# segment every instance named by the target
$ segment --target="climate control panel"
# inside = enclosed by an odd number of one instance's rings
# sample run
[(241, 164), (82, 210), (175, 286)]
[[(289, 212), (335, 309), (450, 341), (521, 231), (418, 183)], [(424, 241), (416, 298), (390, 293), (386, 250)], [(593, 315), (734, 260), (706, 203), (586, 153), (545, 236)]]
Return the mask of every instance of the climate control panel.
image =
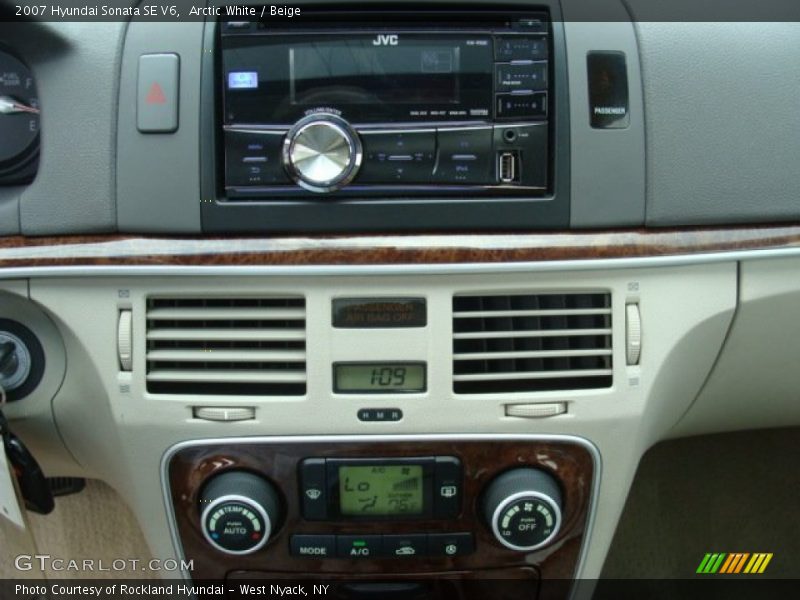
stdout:
[(194, 561), (194, 577), (219, 578), (233, 571), (254, 572), (268, 568), (283, 573), (343, 574), (357, 578), (377, 571), (395, 573), (470, 572), (492, 567), (529, 569), (535, 563), (545, 570), (560, 564), (559, 577), (576, 565), (581, 543), (559, 544), (559, 540), (582, 540), (590, 508), (596, 455), (587, 442), (522, 436), (495, 439), (487, 436), (462, 437), (386, 436), (327, 438), (273, 438), (230, 440), (225, 443), (187, 443), (174, 450), (168, 464), (175, 523), (186, 557)]

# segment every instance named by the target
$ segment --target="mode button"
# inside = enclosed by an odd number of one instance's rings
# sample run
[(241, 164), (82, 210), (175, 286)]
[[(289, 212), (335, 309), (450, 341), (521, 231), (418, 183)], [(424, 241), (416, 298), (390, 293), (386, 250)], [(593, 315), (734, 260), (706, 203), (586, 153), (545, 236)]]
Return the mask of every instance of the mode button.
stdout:
[(308, 535), (296, 534), (291, 536), (290, 545), (290, 551), (293, 556), (312, 558), (326, 558), (335, 556), (335, 536), (331, 535), (318, 535), (312, 534)]

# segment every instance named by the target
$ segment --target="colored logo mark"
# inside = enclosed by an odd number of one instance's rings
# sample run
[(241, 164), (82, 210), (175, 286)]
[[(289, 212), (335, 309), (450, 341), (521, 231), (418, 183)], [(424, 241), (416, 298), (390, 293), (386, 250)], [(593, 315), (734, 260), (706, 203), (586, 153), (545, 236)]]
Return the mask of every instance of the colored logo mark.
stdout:
[(773, 553), (706, 553), (695, 573), (702, 574), (762, 574), (773, 557)]

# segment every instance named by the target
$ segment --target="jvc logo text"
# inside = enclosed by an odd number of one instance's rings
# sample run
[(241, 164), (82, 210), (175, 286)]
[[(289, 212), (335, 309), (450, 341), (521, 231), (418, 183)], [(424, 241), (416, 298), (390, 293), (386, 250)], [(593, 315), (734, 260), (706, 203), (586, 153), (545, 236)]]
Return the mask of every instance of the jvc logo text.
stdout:
[(397, 46), (399, 41), (398, 39), (398, 35), (394, 34), (378, 34), (376, 38), (372, 42), (373, 45), (378, 46)]

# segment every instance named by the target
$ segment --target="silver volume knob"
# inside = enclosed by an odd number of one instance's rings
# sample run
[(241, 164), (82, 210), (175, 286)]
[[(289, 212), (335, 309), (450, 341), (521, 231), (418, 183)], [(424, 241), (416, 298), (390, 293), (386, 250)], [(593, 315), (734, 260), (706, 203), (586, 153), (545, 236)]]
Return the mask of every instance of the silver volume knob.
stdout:
[(284, 141), (283, 152), (283, 163), (291, 178), (299, 185), (311, 191), (324, 193), (335, 191), (350, 182), (356, 175), (362, 161), (362, 147), (357, 135), (345, 120), (335, 115), (311, 115), (298, 121), (288, 133)]

